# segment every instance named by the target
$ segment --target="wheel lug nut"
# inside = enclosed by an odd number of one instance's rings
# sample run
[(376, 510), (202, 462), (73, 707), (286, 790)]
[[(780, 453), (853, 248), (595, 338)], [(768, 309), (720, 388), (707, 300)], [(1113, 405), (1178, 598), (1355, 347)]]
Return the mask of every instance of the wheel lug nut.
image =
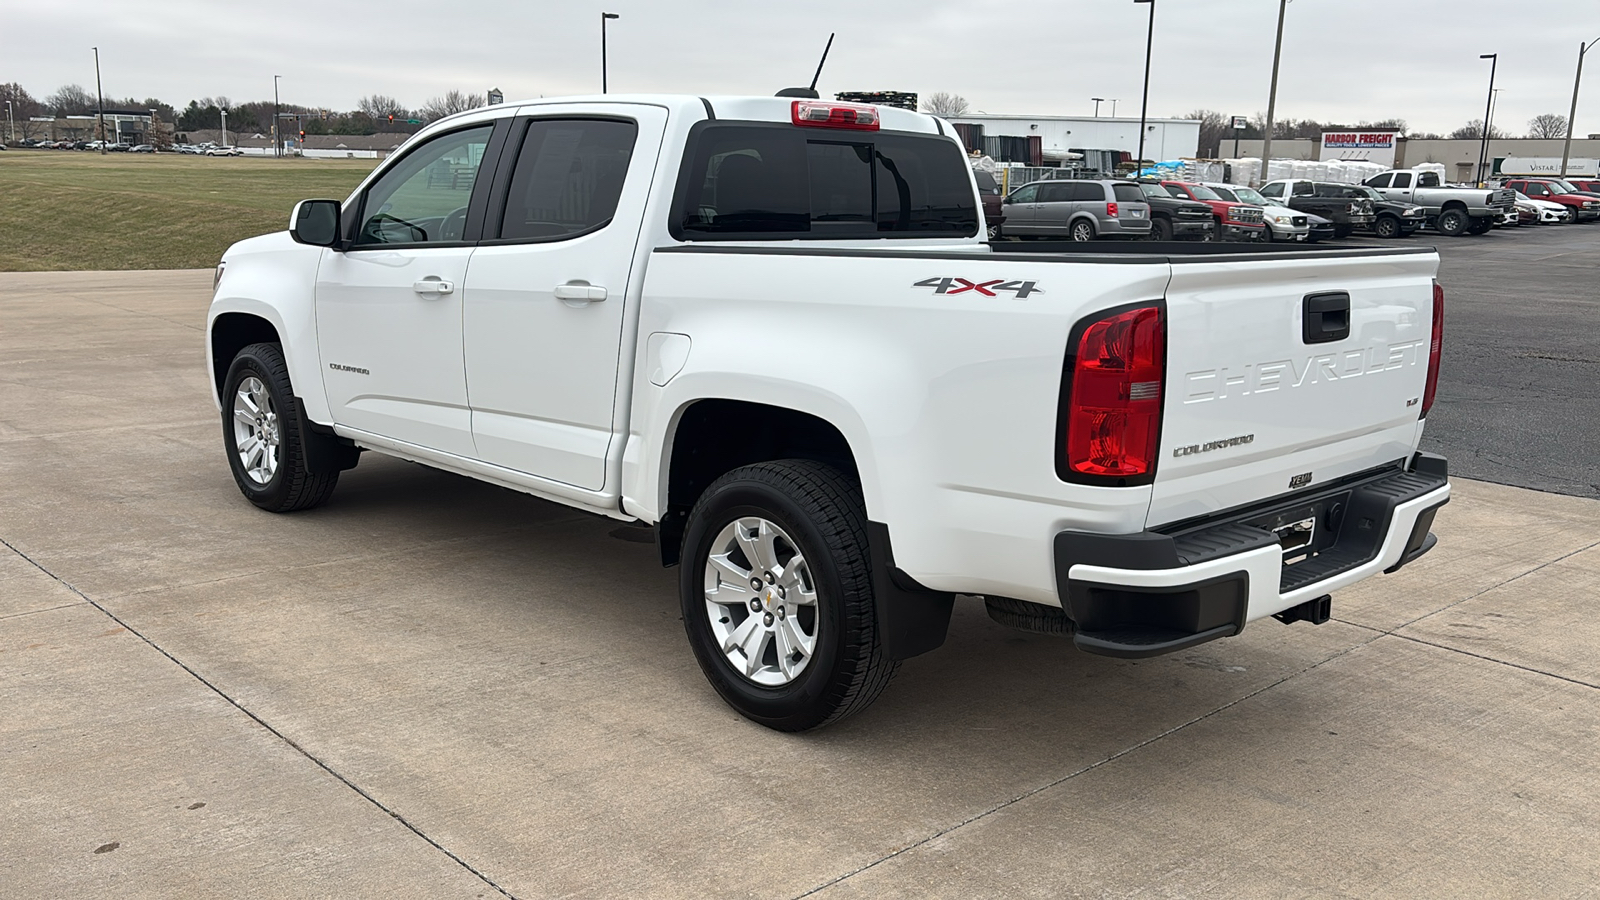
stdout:
[(761, 579), (753, 576), (750, 583), (753, 590), (761, 590), (763, 586)]
[(750, 601), (750, 607), (753, 612), (760, 612), (762, 605), (761, 600), (755, 599)]
[(774, 621), (774, 617), (770, 612), (764, 616), (764, 624), (767, 626), (771, 626)]
[(772, 584), (776, 581), (775, 576), (770, 572), (766, 572), (765, 577), (766, 583)]
[(781, 585), (776, 588), (776, 595), (781, 599), (785, 597), (785, 590)]
[(786, 611), (783, 606), (779, 606), (777, 610), (778, 619), (782, 619), (786, 618)]

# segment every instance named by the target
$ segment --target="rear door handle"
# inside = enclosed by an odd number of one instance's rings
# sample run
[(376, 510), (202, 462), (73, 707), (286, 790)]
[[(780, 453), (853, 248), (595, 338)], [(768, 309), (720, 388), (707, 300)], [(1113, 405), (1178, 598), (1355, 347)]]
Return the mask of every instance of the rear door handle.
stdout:
[(564, 301), (591, 302), (604, 301), (609, 296), (606, 287), (584, 283), (570, 282), (555, 287), (554, 294), (556, 299)]
[(430, 276), (413, 282), (413, 290), (420, 294), (448, 294), (453, 292), (453, 282), (442, 280), (434, 276)]

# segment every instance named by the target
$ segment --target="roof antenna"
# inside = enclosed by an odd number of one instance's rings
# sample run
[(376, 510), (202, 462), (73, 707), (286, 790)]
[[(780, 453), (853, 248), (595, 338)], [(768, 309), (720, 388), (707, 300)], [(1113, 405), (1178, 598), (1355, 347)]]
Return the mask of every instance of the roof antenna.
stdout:
[(831, 32), (813, 79), (809, 87), (803, 88), (786, 88), (779, 91), (775, 96), (782, 97), (790, 97), (806, 99), (819, 99), (819, 95), (815, 88), (826, 60), (827, 56), (836, 33)]

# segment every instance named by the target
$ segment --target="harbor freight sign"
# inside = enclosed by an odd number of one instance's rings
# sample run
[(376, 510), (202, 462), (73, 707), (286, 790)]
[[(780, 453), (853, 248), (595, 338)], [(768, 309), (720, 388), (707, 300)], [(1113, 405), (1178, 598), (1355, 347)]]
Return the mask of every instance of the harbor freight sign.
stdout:
[(1323, 133), (1319, 160), (1356, 160), (1377, 163), (1392, 168), (1395, 158), (1397, 132), (1340, 131)]

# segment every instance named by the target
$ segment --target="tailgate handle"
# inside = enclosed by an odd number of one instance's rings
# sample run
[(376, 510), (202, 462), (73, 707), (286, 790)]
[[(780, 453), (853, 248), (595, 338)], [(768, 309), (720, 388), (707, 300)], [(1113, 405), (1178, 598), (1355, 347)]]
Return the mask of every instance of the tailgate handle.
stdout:
[(1303, 340), (1306, 345), (1344, 340), (1350, 333), (1350, 298), (1346, 291), (1312, 293), (1303, 298)]

